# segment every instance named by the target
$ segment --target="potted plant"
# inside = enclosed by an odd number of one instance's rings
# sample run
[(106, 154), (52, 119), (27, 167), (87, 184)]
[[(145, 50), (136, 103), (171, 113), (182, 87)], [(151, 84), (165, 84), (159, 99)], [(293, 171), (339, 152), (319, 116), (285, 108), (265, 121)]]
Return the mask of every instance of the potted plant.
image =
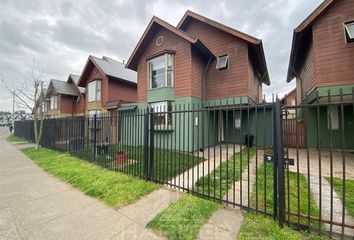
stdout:
[(123, 150), (119, 151), (116, 154), (116, 160), (119, 165), (121, 165), (127, 162), (128, 158), (127, 152)]

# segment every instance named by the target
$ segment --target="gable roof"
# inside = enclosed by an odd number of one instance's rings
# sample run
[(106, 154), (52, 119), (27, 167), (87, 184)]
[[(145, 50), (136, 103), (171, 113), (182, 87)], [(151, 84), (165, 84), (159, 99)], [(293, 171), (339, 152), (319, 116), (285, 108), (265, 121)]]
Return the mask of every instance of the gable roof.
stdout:
[(184, 30), (188, 22), (192, 19), (197, 20), (234, 36), (246, 42), (247, 42), (248, 46), (252, 47), (258, 59), (260, 66), (261, 75), (264, 75), (262, 80), (264, 84), (270, 85), (270, 81), (267, 67), (265, 57), (262, 40), (249, 35), (220, 23), (189, 10), (188, 9), (178, 24), (177, 28)]
[(144, 42), (149, 33), (152, 31), (154, 26), (159, 26), (164, 28), (174, 33), (189, 42), (197, 47), (203, 54), (212, 58), (216, 58), (215, 57), (209, 50), (199, 39), (192, 36), (180, 29), (175, 27), (159, 18), (155, 16), (153, 16), (153, 17), (148, 25), (130, 57), (126, 65), (127, 68), (132, 69), (136, 71), (137, 69), (137, 59), (140, 54), (141, 50), (142, 52)]
[(52, 93), (56, 93), (66, 95), (75, 96), (79, 96), (79, 92), (74, 83), (69, 83), (64, 81), (53, 79), (51, 79), (48, 87), (47, 94), (48, 95), (50, 95)]
[(86, 89), (87, 88), (81, 87), (80, 86), (79, 88), (78, 83), (80, 79), (80, 76), (75, 74), (69, 74), (69, 76), (67, 80), (68, 83), (74, 83), (75, 85), (78, 89), (81, 94), (84, 94)]
[(78, 82), (78, 86), (79, 85), (85, 75), (86, 72), (89, 64), (91, 63), (100, 70), (100, 72), (108, 77), (111, 77), (125, 81), (135, 84), (137, 83), (137, 73), (134, 71), (125, 68), (124, 64), (111, 58), (104, 56), (100, 58), (90, 55), (86, 63), (82, 73)]
[(294, 29), (293, 33), (293, 37), (291, 50), (289, 63), (287, 77), (287, 82), (289, 82), (295, 78), (294, 68), (297, 63), (297, 58), (299, 54), (302, 43), (304, 41), (306, 32), (311, 29), (313, 24), (316, 20), (331, 4), (335, 2), (335, 0), (326, 0), (316, 8), (299, 26)]

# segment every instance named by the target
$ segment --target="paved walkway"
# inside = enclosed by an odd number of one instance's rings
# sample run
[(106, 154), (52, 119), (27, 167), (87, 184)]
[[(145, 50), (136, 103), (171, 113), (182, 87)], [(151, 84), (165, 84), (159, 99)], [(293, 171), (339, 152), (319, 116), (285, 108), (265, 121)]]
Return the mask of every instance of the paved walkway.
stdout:
[(205, 148), (203, 152), (198, 151), (194, 152), (194, 156), (197, 156), (206, 159), (206, 160), (184, 172), (178, 176), (173, 179), (168, 182), (181, 187), (186, 188), (191, 190), (194, 185), (198, 180), (204, 176), (206, 176), (217, 168), (224, 161), (231, 158), (234, 153), (238, 153), (244, 146), (229, 144), (220, 144), (222, 145), (217, 145), (207, 148)]
[[(225, 196), (224, 195), (224, 200), (227, 200), (246, 207), (249, 207), (249, 201), (252, 197), (252, 193), (256, 178), (256, 155), (255, 155), (250, 159), (249, 164), (249, 168), (246, 168), (243, 172), (241, 176), (240, 180), (236, 181), (235, 183)], [(258, 153), (258, 167), (263, 161), (263, 150), (259, 150)]]
[[(325, 178), (321, 177), (321, 192), (322, 190), (321, 199), (321, 219), (323, 220), (330, 221), (331, 217), (331, 187), (329, 182)], [(341, 224), (343, 219), (342, 218), (343, 205), (341, 200), (333, 188), (333, 207), (332, 212), (333, 210), (332, 216), (333, 222), (339, 223)], [(320, 207), (320, 194), (319, 179), (320, 179), (318, 175), (310, 175), (310, 188), (317, 206)], [(348, 213), (345, 209), (345, 224), (354, 226), (354, 218), (348, 214)], [(342, 227), (340, 226), (332, 225), (332, 231), (341, 235), (342, 231)], [(354, 236), (354, 229), (344, 228), (345, 235), (350, 236)], [(330, 232), (331, 224), (324, 224), (324, 229)], [(308, 177), (305, 175), (306, 179)]]
[(3, 140), (5, 135), (0, 133), (0, 239), (119, 239), (160, 239), (162, 238), (144, 227), (141, 223), (131, 216), (127, 215), (123, 209), (118, 211), (107, 206), (101, 202), (88, 196), (44, 172), (23, 154), (16, 149), (16, 147)]

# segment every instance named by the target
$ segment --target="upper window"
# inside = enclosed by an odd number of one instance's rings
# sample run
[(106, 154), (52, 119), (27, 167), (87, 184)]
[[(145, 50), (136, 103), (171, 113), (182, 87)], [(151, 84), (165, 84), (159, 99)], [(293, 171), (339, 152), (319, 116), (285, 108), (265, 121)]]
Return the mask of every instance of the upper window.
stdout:
[(345, 23), (346, 40), (347, 43), (353, 43), (354, 41), (354, 21), (349, 22)]
[(217, 62), (216, 69), (223, 70), (227, 69), (228, 67), (228, 55), (223, 55), (218, 57)]
[(96, 81), (89, 82), (88, 85), (88, 102), (96, 101), (100, 101), (101, 99), (101, 80), (94, 80)]
[(57, 96), (51, 96), (50, 101), (50, 109), (57, 109), (58, 105), (57, 99), (58, 100)]
[(159, 56), (148, 61), (149, 76), (150, 86), (151, 89), (155, 88), (168, 87), (172, 87), (173, 83), (173, 58), (172, 54), (166, 54)]
[(165, 101), (167, 102), (160, 102), (152, 103), (151, 106), (155, 114), (153, 116), (154, 122), (154, 126), (159, 127), (165, 127), (172, 126), (172, 112), (171, 114), (172, 108), (172, 103), (169, 101)]

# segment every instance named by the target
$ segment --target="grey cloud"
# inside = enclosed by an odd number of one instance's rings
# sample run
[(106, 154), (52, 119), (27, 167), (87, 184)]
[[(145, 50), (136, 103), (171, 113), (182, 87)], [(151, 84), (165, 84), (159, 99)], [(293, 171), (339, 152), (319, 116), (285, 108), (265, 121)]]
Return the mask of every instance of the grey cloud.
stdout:
[[(173, 24), (177, 24), (179, 20), (188, 8), (208, 17), (262, 39), (271, 79), (272, 85), (263, 89), (266, 94), (275, 92), (284, 93), (292, 88), (295, 84), (285, 85), (285, 80), (293, 28), (297, 26), (322, 0), (296, 0), (263, 0), (245, 1), (223, 0), (184, 0), (176, 1), (154, 0), (112, 0), (108, 1), (92, 0), (53, 0), (49, 1), (41, 0), (1, 0), (0, 13), (0, 72), (19, 72), (12, 76), (7, 76), (10, 80), (21, 77), (23, 62), (35, 58), (43, 67), (47, 79), (52, 78), (66, 79), (68, 74), (72, 72), (80, 74), (89, 54), (112, 56), (121, 59), (127, 59), (131, 53), (152, 16), (156, 15)], [(10, 104), (3, 96), (3, 90), (0, 86), (0, 105), (7, 109)]]

